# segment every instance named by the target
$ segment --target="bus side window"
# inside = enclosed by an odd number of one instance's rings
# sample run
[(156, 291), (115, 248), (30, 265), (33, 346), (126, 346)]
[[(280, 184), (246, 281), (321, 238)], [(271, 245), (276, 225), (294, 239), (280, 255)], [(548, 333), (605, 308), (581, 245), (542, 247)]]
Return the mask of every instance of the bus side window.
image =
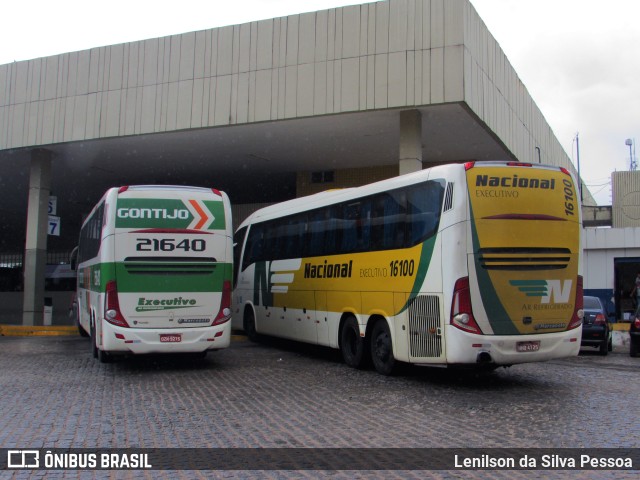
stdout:
[(358, 242), (358, 235), (357, 222), (358, 212), (360, 204), (358, 202), (353, 204), (343, 205), (342, 215), (342, 219), (339, 226), (339, 229), (341, 233), (341, 247), (339, 253), (351, 253), (357, 250)]
[(336, 247), (339, 239), (339, 214), (338, 216), (339, 207), (334, 205), (323, 209), (325, 212), (325, 220), (326, 222), (324, 226), (325, 232), (324, 234), (323, 253), (336, 251)]
[(323, 255), (324, 251), (326, 251), (324, 246), (325, 236), (328, 232), (328, 223), (327, 214), (329, 210), (325, 208), (310, 212), (309, 217), (309, 235), (304, 256), (314, 257)]
[(372, 200), (370, 197), (362, 199), (360, 206), (360, 219), (357, 223), (358, 228), (357, 233), (358, 242), (357, 247), (357, 251), (368, 251), (371, 247), (371, 238), (372, 216)]
[(233, 241), (233, 254), (234, 258), (233, 273), (233, 283), (234, 287), (237, 285), (238, 275), (240, 268), (241, 255), (244, 244), (245, 236), (247, 231), (247, 227), (243, 227), (234, 234)]
[(262, 258), (269, 258), (273, 260), (277, 260), (281, 258), (281, 252), (283, 251), (285, 238), (284, 233), (285, 226), (282, 219), (276, 219), (278, 220), (273, 220), (265, 224), (264, 233), (264, 240), (261, 246)]
[(285, 240), (284, 251), (280, 252), (280, 258), (301, 258), (303, 255), (305, 235), (307, 224), (307, 219), (305, 214), (299, 214), (290, 219), (284, 230), (285, 236)]
[(370, 244), (373, 250), (385, 249), (385, 226), (386, 194), (380, 194), (373, 197), (372, 202), (370, 233), (371, 237)]
[(81, 230), (80, 235), (78, 258), (78, 263), (80, 263), (96, 257), (100, 249), (101, 241), (101, 235), (103, 224), (104, 202), (98, 207), (96, 208), (92, 216), (85, 223)]
[(444, 186), (438, 181), (431, 181), (424, 184), (420, 184), (409, 191), (408, 204), (408, 213), (410, 217), (410, 245), (415, 245), (431, 237), (436, 233), (439, 223), (444, 191)]
[(263, 243), (263, 226), (258, 224), (251, 227), (246, 244), (245, 252), (242, 263), (242, 270), (244, 270), (252, 264), (263, 259), (264, 258)]
[(382, 238), (384, 238), (382, 248), (389, 249), (401, 248), (405, 246), (406, 205), (406, 193), (403, 189), (384, 195), (384, 225)]

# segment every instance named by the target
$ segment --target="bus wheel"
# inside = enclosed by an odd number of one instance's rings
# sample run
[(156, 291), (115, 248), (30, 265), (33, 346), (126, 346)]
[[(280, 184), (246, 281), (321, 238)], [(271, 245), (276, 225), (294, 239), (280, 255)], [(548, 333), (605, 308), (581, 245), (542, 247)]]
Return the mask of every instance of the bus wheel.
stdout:
[(365, 352), (365, 341), (360, 335), (360, 331), (355, 317), (349, 316), (344, 323), (340, 335), (340, 347), (344, 361), (349, 367), (356, 368), (361, 368), (364, 366)]
[(78, 323), (77, 326), (78, 332), (80, 336), (85, 338), (89, 336), (82, 326)]
[(96, 342), (96, 333), (94, 324), (91, 321), (90, 326), (90, 334), (91, 350), (93, 358), (98, 358), (98, 350)]
[(77, 315), (75, 315), (75, 322), (78, 332), (80, 336), (85, 338), (89, 337), (89, 335), (80, 323), (79, 319)]
[(258, 335), (256, 331), (255, 322), (255, 316), (252, 308), (248, 307), (245, 311), (243, 322), (243, 328), (245, 333), (251, 342), (257, 342), (258, 338)]
[(379, 320), (374, 326), (371, 333), (371, 356), (375, 368), (380, 374), (387, 375), (391, 375), (394, 371), (396, 366), (396, 362), (393, 354), (392, 341), (387, 322), (383, 320)]
[(98, 354), (98, 359), (100, 363), (110, 363), (112, 358), (111, 359), (111, 355), (106, 352), (102, 350), (98, 349), (97, 356)]

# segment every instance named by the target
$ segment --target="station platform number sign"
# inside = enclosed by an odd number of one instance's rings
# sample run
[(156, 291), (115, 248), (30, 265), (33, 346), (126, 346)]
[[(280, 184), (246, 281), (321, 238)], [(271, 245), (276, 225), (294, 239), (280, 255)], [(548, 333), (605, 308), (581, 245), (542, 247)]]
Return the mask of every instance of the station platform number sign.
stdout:
[(57, 210), (57, 197), (50, 195), (48, 203), (48, 226), (47, 231), (48, 235), (55, 236), (60, 236), (61, 221), (59, 216), (56, 216)]

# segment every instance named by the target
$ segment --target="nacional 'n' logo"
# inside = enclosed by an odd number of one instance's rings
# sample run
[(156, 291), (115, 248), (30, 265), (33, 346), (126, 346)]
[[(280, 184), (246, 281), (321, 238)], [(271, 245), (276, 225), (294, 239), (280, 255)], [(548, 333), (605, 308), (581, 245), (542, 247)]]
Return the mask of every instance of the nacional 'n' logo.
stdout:
[(572, 287), (572, 280), (555, 280), (511, 280), (510, 284), (529, 297), (540, 297), (543, 304), (554, 303), (568, 303)]
[(295, 278), (294, 272), (299, 271), (301, 264), (301, 259), (288, 259), (290, 260), (260, 261), (255, 263), (254, 276), (254, 305), (273, 306), (273, 294), (286, 294), (290, 285), (292, 284)]

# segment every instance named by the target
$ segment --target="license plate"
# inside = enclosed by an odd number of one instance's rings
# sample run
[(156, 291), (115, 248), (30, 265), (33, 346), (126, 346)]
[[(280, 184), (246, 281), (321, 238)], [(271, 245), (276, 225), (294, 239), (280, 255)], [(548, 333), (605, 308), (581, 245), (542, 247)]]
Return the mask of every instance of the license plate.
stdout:
[(516, 350), (519, 352), (534, 352), (539, 351), (540, 345), (540, 341), (524, 341), (522, 342), (517, 342), (516, 346)]
[(174, 343), (181, 342), (182, 338), (181, 334), (160, 334), (160, 342), (165, 343)]

